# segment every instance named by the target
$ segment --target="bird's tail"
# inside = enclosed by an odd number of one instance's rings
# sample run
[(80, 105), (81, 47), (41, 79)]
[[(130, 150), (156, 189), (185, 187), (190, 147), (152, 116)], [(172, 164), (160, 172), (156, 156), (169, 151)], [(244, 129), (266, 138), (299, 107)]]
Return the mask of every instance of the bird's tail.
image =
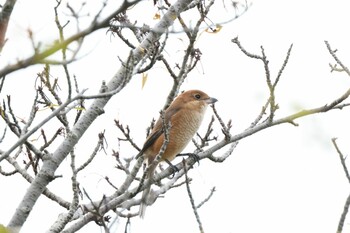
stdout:
[[(146, 207), (152, 203), (149, 203), (149, 198), (151, 190), (151, 185), (150, 185), (144, 189), (142, 195), (140, 207), (139, 212), (139, 216), (140, 218), (144, 218), (146, 210)], [(146, 169), (147, 174), (146, 175), (145, 180), (153, 179), (153, 177), (155, 170), (157, 166), (152, 164), (149, 168), (148, 171)]]
[(148, 187), (143, 191), (142, 196), (139, 212), (139, 217), (143, 219), (145, 216), (146, 209), (147, 205), (147, 199), (151, 189), (152, 188)]

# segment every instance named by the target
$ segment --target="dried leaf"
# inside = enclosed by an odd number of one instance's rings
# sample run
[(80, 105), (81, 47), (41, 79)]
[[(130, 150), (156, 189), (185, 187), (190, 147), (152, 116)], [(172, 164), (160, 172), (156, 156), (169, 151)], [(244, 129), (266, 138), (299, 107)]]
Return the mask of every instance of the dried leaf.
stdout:
[(142, 76), (142, 89), (143, 89), (147, 80), (148, 76), (148, 74), (147, 73), (143, 73)]
[(215, 27), (210, 27), (205, 30), (207, 33), (214, 33), (212, 34), (217, 33), (222, 29), (223, 26), (219, 24), (216, 24)]
[(154, 20), (159, 20), (161, 17), (159, 13), (157, 12), (153, 17)]

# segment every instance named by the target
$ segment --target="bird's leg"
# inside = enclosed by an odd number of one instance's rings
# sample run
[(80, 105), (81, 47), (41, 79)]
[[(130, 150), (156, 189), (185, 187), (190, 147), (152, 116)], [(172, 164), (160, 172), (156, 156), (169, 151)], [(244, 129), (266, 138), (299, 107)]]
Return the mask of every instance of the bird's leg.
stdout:
[(187, 156), (191, 157), (194, 161), (198, 163), (199, 166), (199, 163), (200, 159), (198, 155), (194, 153), (183, 153), (185, 154), (180, 154), (176, 155), (176, 157), (183, 156)]
[(170, 166), (173, 171), (172, 177), (170, 178), (173, 178), (176, 172), (179, 172), (179, 169), (175, 166), (167, 159), (163, 160)]

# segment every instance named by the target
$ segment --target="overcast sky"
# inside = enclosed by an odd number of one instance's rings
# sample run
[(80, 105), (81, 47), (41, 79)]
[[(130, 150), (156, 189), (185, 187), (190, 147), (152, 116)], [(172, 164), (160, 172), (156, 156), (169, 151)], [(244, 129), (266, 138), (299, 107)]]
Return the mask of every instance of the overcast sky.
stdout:
[[(297, 120), (300, 126), (282, 125), (266, 130), (241, 141), (229, 159), (221, 164), (203, 161), (191, 171), (193, 195), (198, 203), (206, 197), (212, 187), (217, 187), (212, 199), (199, 210), (205, 232), (226, 232), (253, 233), (257, 232), (286, 233), (335, 232), (349, 189), (338, 156), (331, 143), (331, 138), (336, 137), (345, 155), (349, 152), (349, 110), (345, 110), (312, 116)], [(349, 2), (344, 0), (322, 1), (261, 0), (254, 1), (248, 11), (235, 21), (224, 25), (221, 31), (215, 34), (203, 33), (196, 45), (203, 53), (201, 63), (184, 84), (182, 90), (201, 89), (220, 101), (215, 105), (226, 121), (232, 118), (233, 134), (240, 133), (254, 120), (268, 96), (263, 65), (244, 56), (230, 40), (238, 36), (243, 46), (251, 53), (259, 53), (262, 45), (270, 61), (272, 77), (276, 76), (289, 47), (293, 43), (291, 58), (276, 92), (276, 99), (280, 107), (276, 117), (282, 117), (305, 108), (319, 107), (340, 96), (349, 88), (350, 80), (344, 73), (330, 72), (329, 63), (334, 63), (326, 48), (324, 40), (328, 40), (333, 49), (338, 49), (337, 53), (345, 64), (350, 64)], [(117, 137), (113, 124), (113, 119), (119, 119), (130, 126), (136, 142), (141, 145), (144, 139), (144, 132), (153, 116), (157, 118), (171, 83), (163, 68), (157, 66), (150, 72), (146, 86), (141, 90), (141, 78), (136, 76), (120, 95), (114, 98), (106, 108), (106, 112), (92, 128), (98, 132), (107, 129), (108, 135)], [(2, 67), (18, 58), (31, 54), (31, 48), (25, 33), (30, 26), (38, 40), (43, 40), (45, 44), (56, 38), (58, 33), (49, 29), (53, 23), (53, 12), (42, 10), (49, 5), (54, 5), (55, 1), (35, 0), (37, 7), (29, 8), (33, 3), (19, 0), (12, 17), (8, 33), (9, 41), (2, 54), (0, 63)], [(199, 232), (190, 206), (185, 187), (169, 192), (148, 209), (145, 220), (135, 219), (130, 232)], [(117, 70), (117, 56), (119, 49), (116, 41), (102, 30), (88, 40), (81, 63), (71, 66), (83, 88), (89, 88), (90, 94), (98, 90), (102, 80), (109, 80)], [(114, 162), (107, 154), (100, 157), (98, 166), (83, 173), (80, 183), (98, 199), (110, 189), (102, 180), (103, 176), (115, 177)], [(0, 177), (0, 187), (7, 187), (11, 183), (20, 189), (7, 188), (0, 201), (0, 223), (7, 224), (18, 202), (27, 188), (27, 184), (14, 178)], [(17, 73), (6, 83), (7, 87), (0, 97), (20, 91), (26, 94), (23, 98), (13, 99), (14, 103), (28, 108), (28, 85), (33, 86), (34, 75), (42, 69), (37, 65), (29, 71)], [(23, 232), (37, 231), (44, 232), (57, 217), (57, 213), (44, 208), (49, 203), (43, 196), (30, 216)], [(214, 22), (224, 22), (233, 11), (224, 13), (216, 8), (209, 17)], [(63, 179), (48, 187), (59, 192)], [(145, 20), (152, 23), (154, 11), (150, 11)], [(174, 51), (168, 51), (174, 58), (181, 55), (174, 46)], [(115, 142), (110, 144), (107, 153), (118, 147)], [(346, 220), (344, 232), (350, 232), (350, 222)], [(82, 232), (98, 232), (93, 225)], [(212, 110), (208, 109), (204, 125), (212, 115)], [(218, 123), (215, 134), (221, 136)], [(64, 192), (64, 196), (68, 201), (71, 195)], [(124, 232), (121, 226), (117, 232)], [(23, 118), (28, 113), (23, 111)]]

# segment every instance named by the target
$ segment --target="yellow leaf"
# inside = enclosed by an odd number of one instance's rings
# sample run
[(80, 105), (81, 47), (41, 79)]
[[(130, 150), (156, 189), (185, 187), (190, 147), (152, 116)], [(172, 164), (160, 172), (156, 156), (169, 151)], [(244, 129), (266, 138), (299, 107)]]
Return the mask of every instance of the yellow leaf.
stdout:
[(148, 77), (148, 74), (147, 73), (143, 73), (142, 76), (142, 89), (143, 89)]
[(49, 106), (43, 108), (38, 110), (39, 111), (44, 111), (53, 107), (58, 107), (59, 105), (51, 103)]
[(156, 13), (153, 18), (155, 20), (159, 20), (160, 18), (160, 14), (158, 13)]
[(214, 33), (212, 34), (217, 33), (222, 29), (223, 26), (219, 24), (216, 24), (215, 27), (210, 27), (205, 30), (207, 33)]

